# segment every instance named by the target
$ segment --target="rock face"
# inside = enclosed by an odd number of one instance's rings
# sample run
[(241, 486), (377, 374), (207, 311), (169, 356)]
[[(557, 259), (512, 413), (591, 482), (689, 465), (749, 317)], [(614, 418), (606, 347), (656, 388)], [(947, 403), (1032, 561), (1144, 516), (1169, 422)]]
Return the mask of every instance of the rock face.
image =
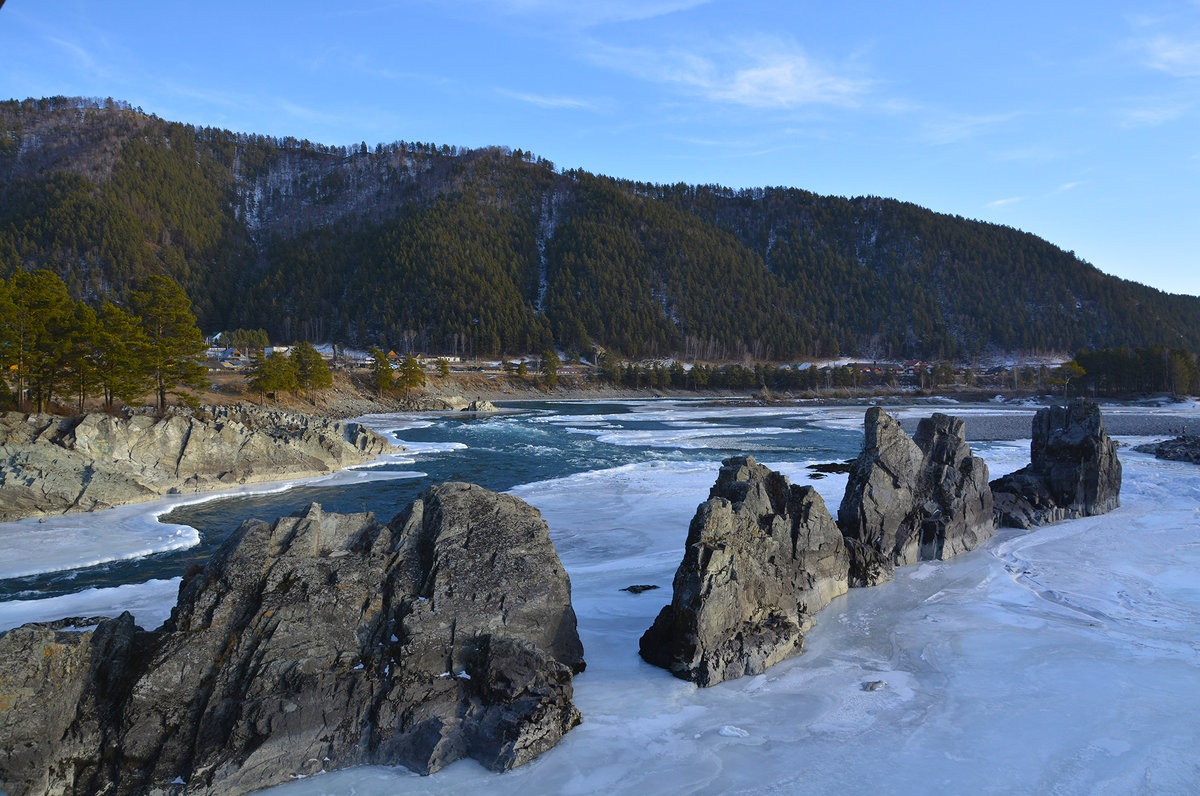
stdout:
[(136, 628), (127, 613), (86, 632), (65, 633), (51, 625), (27, 625), (0, 637), (0, 789), (12, 796), (39, 794), (243, 793), (304, 775), (360, 764), (402, 764), (426, 774), (465, 756), (498, 771), (520, 765), (554, 745), (581, 718), (572, 703), (572, 675), (584, 666), (568, 582), (539, 513), (519, 499), (454, 482), (431, 489), (386, 527), (367, 514), (327, 514), (317, 505), (271, 524), (248, 520), (203, 570), (185, 578), (170, 620), (153, 633)]
[(865, 415), (865, 440), (863, 450), (854, 462), (838, 514), (838, 523), (844, 535), (851, 560), (849, 579), (851, 586), (869, 586), (891, 579), (894, 567), (911, 564), (922, 559), (944, 559), (978, 547), (994, 533), (993, 503), (988, 484), (988, 468), (981, 458), (974, 456), (966, 442), (962, 420), (939, 413), (920, 421), (915, 438), (910, 438), (893, 418), (874, 406)]
[(1026, 529), (1060, 520), (1103, 514), (1118, 507), (1122, 476), (1122, 467), (1117, 457), (1115, 444), (1105, 431), (1099, 405), (1077, 399), (1065, 407), (1053, 406), (1038, 410), (1032, 423), (1031, 464), (1020, 470), (995, 480), (990, 485), (994, 496), (997, 519), (999, 524)]
[(1200, 437), (1185, 435), (1160, 442), (1136, 446), (1133, 450), (1153, 454), (1160, 459), (1200, 464)]
[(249, 482), (319, 475), (350, 465), (364, 463), (394, 448), (381, 436), (363, 426), (290, 413), (244, 408), (219, 407), (197, 415), (170, 415), (161, 419), (143, 415), (120, 418), (98, 413), (74, 419), (12, 413), (0, 414), (0, 522), (34, 515), (98, 509), (151, 499), (168, 493), (207, 491)]
[(701, 504), (689, 528), (684, 558), (675, 575), (673, 599), (639, 641), (642, 658), (704, 687), (740, 676), (759, 673), (771, 665), (800, 652), (813, 615), (835, 597), (846, 592), (847, 554), (841, 535), (820, 496), (810, 487), (791, 486), (787, 478), (745, 456), (726, 458), (707, 502)]
[(474, 399), (463, 411), (469, 412), (476, 412), (480, 413), (487, 412), (493, 412), (497, 411), (496, 406), (489, 401), (484, 399)]

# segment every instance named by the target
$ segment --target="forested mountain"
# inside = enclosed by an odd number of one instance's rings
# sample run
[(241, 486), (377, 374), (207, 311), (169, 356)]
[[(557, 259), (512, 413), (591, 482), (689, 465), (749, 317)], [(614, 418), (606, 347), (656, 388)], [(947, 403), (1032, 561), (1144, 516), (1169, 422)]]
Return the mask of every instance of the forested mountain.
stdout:
[(627, 356), (679, 354), (702, 359), (781, 359), (851, 353), (873, 356), (952, 357), (1002, 351), (1054, 351), (1162, 344), (1200, 350), (1200, 298), (1168, 294), (1107, 275), (1035, 236), (886, 199), (824, 197), (788, 187), (733, 191), (716, 186), (657, 185), (616, 180), (577, 170), (562, 172), (528, 153), (500, 148), (472, 150), (415, 142), (335, 147), (168, 122), (119, 102), (60, 98), (0, 103), (0, 276), (44, 266), (60, 274), (76, 298), (125, 300), (132, 285), (150, 273), (174, 277), (190, 295), (202, 329), (265, 327), (277, 340), (324, 340), (408, 350), (492, 355), (540, 350), (550, 345), (579, 352), (598, 345)]

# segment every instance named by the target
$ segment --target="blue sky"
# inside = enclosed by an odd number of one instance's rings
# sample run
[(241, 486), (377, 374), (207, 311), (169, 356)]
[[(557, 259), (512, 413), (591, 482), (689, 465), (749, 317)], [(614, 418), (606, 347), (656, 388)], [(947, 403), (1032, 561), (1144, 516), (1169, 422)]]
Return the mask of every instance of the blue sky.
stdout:
[(702, 0), (448, 0), (198, 3), (8, 0), (0, 11), (0, 97), (112, 96), (168, 119), (335, 144), (413, 140), (470, 146), (503, 145), (531, 150), (561, 166), (653, 182), (717, 183), (735, 187), (785, 185), (842, 196), (880, 195), (1033, 232), (1114, 274), (1171, 291), (1200, 295), (1200, 0), (945, 2), (939, 0), (854, 3)]

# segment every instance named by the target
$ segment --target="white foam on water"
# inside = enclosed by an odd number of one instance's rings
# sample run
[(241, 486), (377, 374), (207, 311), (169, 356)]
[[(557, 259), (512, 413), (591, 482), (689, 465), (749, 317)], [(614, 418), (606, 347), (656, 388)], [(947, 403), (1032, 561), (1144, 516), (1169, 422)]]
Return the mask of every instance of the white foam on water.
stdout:
[(389, 455), (403, 458), (416, 455), (441, 453), (465, 449), (467, 444), (456, 442), (416, 442), (403, 439), (400, 435), (405, 431), (432, 427), (436, 422), (427, 416), (399, 413), (382, 413), (355, 417), (352, 422), (357, 422), (383, 436), (392, 444), (404, 448), (402, 453)]
[(603, 430), (586, 427), (567, 427), (567, 431), (594, 436), (598, 442), (614, 445), (637, 447), (650, 447), (691, 450), (710, 448), (728, 448), (730, 439), (742, 439), (795, 433), (794, 429), (763, 427), (752, 428), (709, 425), (701, 426), (679, 425), (669, 429), (645, 430), (637, 429)]

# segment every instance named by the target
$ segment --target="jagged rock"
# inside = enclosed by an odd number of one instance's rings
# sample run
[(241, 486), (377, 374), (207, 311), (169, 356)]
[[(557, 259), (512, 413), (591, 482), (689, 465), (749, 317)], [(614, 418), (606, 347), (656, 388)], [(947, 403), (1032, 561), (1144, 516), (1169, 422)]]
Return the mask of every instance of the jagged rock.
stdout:
[(1200, 437), (1185, 434), (1170, 440), (1136, 446), (1132, 449), (1139, 452), (1151, 453), (1160, 459), (1200, 464)]
[(850, 537), (844, 537), (847, 550), (849, 563), (847, 579), (849, 587), (854, 588), (873, 586), (891, 580), (894, 575), (895, 564), (892, 556), (872, 544)]
[(251, 482), (315, 476), (369, 461), (393, 448), (383, 437), (361, 425), (284, 412), (247, 408), (218, 407), (200, 414), (175, 414), (160, 418), (140, 414), (124, 418), (98, 413), (72, 418), (6, 413), (0, 416), (0, 522), (41, 514), (94, 510), (151, 499), (169, 493), (206, 491)]
[(520, 765), (554, 745), (581, 717), (572, 703), (572, 675), (584, 666), (568, 582), (538, 511), (516, 498), (462, 483), (434, 487), (385, 527), (368, 514), (325, 514), (318, 505), (272, 524), (248, 520), (203, 570), (184, 579), (177, 605), (165, 626), (151, 633), (135, 628), (128, 613), (89, 631), (67, 634), (45, 625), (20, 627), (0, 638), (0, 789), (12, 796), (39, 793), (73, 794), (169, 792), (178, 777), (190, 792), (240, 794), (294, 778), (358, 764), (402, 764), (426, 774), (465, 756), (498, 771)]
[(498, 410), (490, 401), (482, 399), (476, 399), (469, 404), (463, 411), (470, 412), (494, 412)]
[(1122, 468), (1116, 454), (1116, 446), (1104, 429), (1100, 406), (1087, 401), (1075, 400), (1065, 407), (1053, 406), (1038, 410), (1032, 422), (1031, 464), (1020, 470), (997, 479), (990, 484), (994, 497), (996, 518), (1000, 524), (1025, 529), (1062, 520), (1102, 514), (1119, 507)]
[(639, 641), (642, 658), (702, 687), (758, 672), (802, 650), (803, 636), (812, 624), (812, 615), (846, 590), (847, 556), (842, 537), (819, 494), (810, 487), (791, 486), (787, 478), (743, 455), (725, 459), (708, 501), (700, 505), (690, 525), (683, 559), (675, 575), (673, 599)]
[(986, 463), (973, 455), (966, 442), (962, 420), (939, 413), (921, 420), (915, 437), (910, 438), (893, 418), (878, 407), (872, 407), (866, 412), (864, 448), (853, 464), (837, 518), (850, 552), (850, 585), (869, 586), (891, 579), (894, 567), (911, 564), (922, 559), (944, 559), (978, 547), (994, 533), (993, 504)]
[(27, 625), (0, 635), (0, 790), (10, 795), (92, 793), (98, 789), (89, 785), (89, 773), (101, 767), (98, 754), (107, 739), (103, 727), (128, 684), (120, 672), (130, 659), (131, 642), (138, 633), (128, 612), (117, 619), (108, 621), (95, 630), (82, 632), (70, 630), (72, 620)]

